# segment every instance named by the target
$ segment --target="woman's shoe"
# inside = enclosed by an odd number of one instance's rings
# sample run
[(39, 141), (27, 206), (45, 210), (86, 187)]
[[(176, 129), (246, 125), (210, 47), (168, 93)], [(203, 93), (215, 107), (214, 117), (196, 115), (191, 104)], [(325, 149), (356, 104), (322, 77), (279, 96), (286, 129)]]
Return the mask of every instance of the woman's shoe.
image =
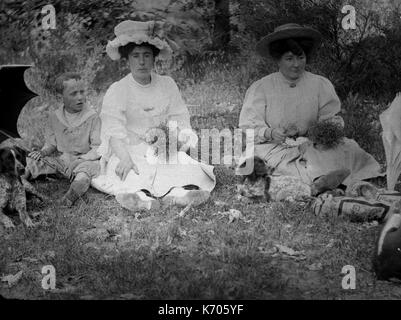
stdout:
[(159, 201), (144, 195), (141, 197), (138, 193), (125, 193), (117, 194), (115, 197), (118, 203), (123, 207), (131, 211), (152, 210), (156, 210), (160, 209), (160, 205)]
[(311, 187), (311, 194), (312, 196), (316, 196), (326, 191), (332, 190), (336, 188), (349, 176), (350, 172), (350, 170), (346, 169), (339, 169), (341, 170), (336, 170), (332, 171), (327, 174), (316, 179), (313, 183)]

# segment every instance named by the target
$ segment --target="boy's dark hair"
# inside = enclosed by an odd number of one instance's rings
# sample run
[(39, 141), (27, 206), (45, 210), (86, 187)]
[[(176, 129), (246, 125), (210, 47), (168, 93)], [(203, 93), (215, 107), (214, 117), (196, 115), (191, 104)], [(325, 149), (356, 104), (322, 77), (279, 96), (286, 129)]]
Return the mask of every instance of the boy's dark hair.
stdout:
[(64, 88), (64, 82), (68, 81), (72, 79), (77, 80), (82, 80), (82, 76), (78, 73), (74, 72), (67, 72), (58, 76), (55, 82), (55, 89), (58, 94), (63, 94)]
[(146, 42), (145, 42), (141, 44), (135, 44), (137, 43), (130, 42), (124, 46), (120, 46), (118, 49), (119, 53), (120, 53), (121, 57), (127, 59), (129, 55), (134, 49), (136, 47), (150, 47), (153, 53), (153, 57), (156, 57), (160, 52), (160, 50), (156, 47)]
[(309, 38), (291, 38), (287, 39), (278, 40), (273, 42), (269, 45), (269, 50), (270, 54), (275, 60), (279, 60), (285, 52), (291, 52), (296, 55), (299, 56), (304, 53), (306, 56), (307, 62), (309, 62), (314, 46), (314, 40)]

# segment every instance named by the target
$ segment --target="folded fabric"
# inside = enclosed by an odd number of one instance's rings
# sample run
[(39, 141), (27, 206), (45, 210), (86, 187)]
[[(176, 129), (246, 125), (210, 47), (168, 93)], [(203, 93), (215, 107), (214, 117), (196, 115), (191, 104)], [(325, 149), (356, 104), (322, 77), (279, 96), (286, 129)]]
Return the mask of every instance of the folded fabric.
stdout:
[(285, 200), (292, 201), (301, 200), (305, 198), (309, 198), (311, 195), (311, 187), (307, 184), (303, 182), (299, 177), (291, 176), (272, 176), (270, 186), (269, 192), (273, 200), (277, 201), (281, 201)]
[(334, 197), (329, 194), (322, 194), (312, 203), (312, 209), (315, 215), (327, 218), (333, 218), (342, 217), (352, 222), (362, 222), (375, 221), (382, 222), (389, 213), (391, 209), (391, 204), (375, 200), (369, 200), (363, 197)]

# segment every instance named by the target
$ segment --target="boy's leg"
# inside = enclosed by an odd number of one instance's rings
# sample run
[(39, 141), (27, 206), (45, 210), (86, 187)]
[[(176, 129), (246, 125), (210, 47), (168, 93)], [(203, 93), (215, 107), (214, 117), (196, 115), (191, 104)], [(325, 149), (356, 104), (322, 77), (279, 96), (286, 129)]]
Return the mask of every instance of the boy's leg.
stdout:
[(100, 169), (100, 165), (99, 161), (85, 161), (76, 165), (73, 171), (75, 175), (73, 182), (71, 184), (69, 189), (61, 201), (61, 203), (68, 206), (72, 206), (78, 198), (82, 197), (89, 188), (90, 187), (91, 179), (98, 175)]
[(67, 206), (72, 206), (78, 199), (84, 195), (89, 188), (90, 186), (91, 179), (88, 174), (87, 174), (83, 172), (78, 172), (70, 186), (69, 190), (67, 192), (63, 197), (61, 201)]

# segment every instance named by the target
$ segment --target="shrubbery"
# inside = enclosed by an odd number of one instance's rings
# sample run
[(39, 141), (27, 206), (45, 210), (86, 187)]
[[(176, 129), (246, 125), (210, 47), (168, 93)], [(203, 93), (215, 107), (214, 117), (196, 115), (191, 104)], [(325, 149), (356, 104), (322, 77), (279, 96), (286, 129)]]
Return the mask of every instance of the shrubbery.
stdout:
[[(390, 1), (383, 1), (381, 6), (374, 6), (368, 1), (347, 1), (329, 0), (325, 1), (303, 0), (285, 0), (281, 1), (267, 0), (243, 0), (237, 8), (237, 13), (242, 19), (237, 20), (241, 30), (241, 37), (233, 37), (233, 45), (243, 49), (245, 39), (252, 45), (263, 36), (271, 32), (279, 25), (286, 23), (293, 22), (314, 27), (322, 33), (324, 40), (320, 49), (310, 68), (315, 72), (326, 76), (334, 83), (341, 98), (345, 99), (349, 93), (358, 93), (371, 98), (389, 101), (401, 88), (400, 76), (401, 78), (401, 61), (399, 55), (401, 47), (401, 27), (400, 10), (397, 6), (390, 7)], [(354, 5), (357, 17), (355, 30), (342, 30), (342, 20), (345, 15), (341, 11), (345, 4)]]
[[(210, 10), (210, 1), (187, 1), (185, 6), (171, 0), (171, 10), (168, 14), (156, 9), (148, 13), (135, 9), (135, 2), (123, 0), (98, 0), (66, 2), (54, 1), (57, 12), (57, 29), (45, 31), (41, 28), (40, 8), (48, 3), (40, 0), (15, 0), (0, 4), (1, 37), (4, 43), (0, 49), (0, 64), (11, 63), (32, 63), (36, 66), (27, 73), (30, 87), (41, 95), (28, 104), (29, 121), (36, 119), (33, 115), (43, 116), (44, 111), (55, 106), (54, 81), (58, 74), (67, 71), (80, 71), (90, 86), (90, 100), (98, 108), (107, 87), (129, 71), (124, 61), (112, 62), (105, 53), (104, 48), (108, 40), (113, 37), (113, 29), (116, 23), (125, 19), (160, 19), (168, 22), (169, 37), (182, 47), (170, 65), (158, 65), (158, 70), (173, 76), (180, 87), (193, 115), (230, 112), (238, 114), (247, 88), (254, 81), (276, 70), (276, 66), (269, 60), (264, 60), (256, 55), (254, 49), (256, 42), (280, 24), (291, 22), (309, 25), (323, 33), (324, 41), (318, 54), (308, 67), (310, 71), (326, 76), (332, 81), (343, 103), (347, 135), (354, 138), (369, 151), (379, 150), (381, 146), (378, 115), (401, 89), (401, 31), (400, 12), (396, 7), (384, 11), (379, 5), (369, 7), (369, 1), (350, 2), (357, 8), (357, 30), (343, 30), (341, 26), (343, 1), (331, 0), (322, 1), (316, 0), (231, 0), (231, 29), (229, 46), (211, 45), (207, 36), (213, 34), (213, 21)], [(207, 23), (209, 28), (202, 27), (197, 29), (197, 23)], [(31, 128), (31, 124), (24, 126)]]

